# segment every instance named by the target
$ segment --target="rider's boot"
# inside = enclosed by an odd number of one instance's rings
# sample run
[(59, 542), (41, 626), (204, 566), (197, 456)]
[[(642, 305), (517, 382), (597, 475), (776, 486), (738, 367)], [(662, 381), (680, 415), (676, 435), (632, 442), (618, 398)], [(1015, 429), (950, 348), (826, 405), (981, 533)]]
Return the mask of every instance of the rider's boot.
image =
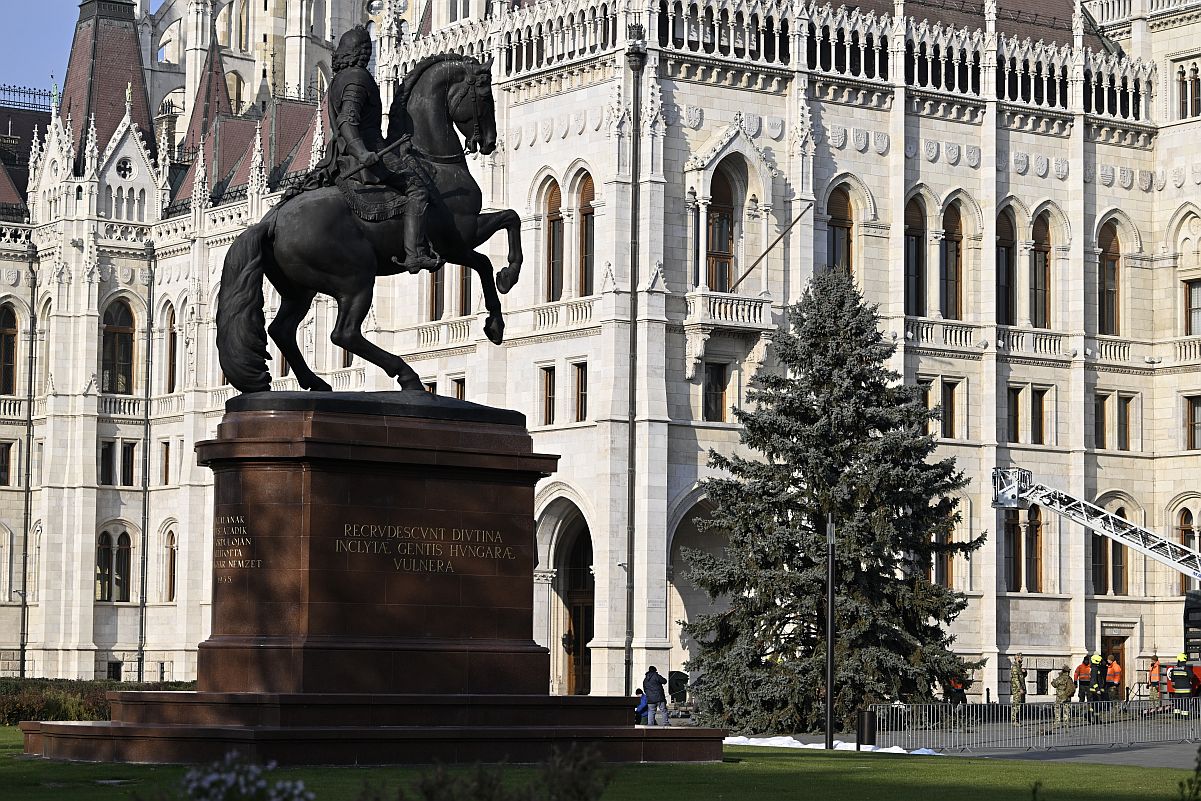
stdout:
[(404, 235), (405, 258), (402, 263), (396, 256), (392, 259), (394, 263), (405, 268), (409, 273), (417, 274), (424, 270), (435, 271), (445, 264), (445, 260), (434, 254), (429, 245), (424, 228), (424, 210), (406, 210), (405, 216)]

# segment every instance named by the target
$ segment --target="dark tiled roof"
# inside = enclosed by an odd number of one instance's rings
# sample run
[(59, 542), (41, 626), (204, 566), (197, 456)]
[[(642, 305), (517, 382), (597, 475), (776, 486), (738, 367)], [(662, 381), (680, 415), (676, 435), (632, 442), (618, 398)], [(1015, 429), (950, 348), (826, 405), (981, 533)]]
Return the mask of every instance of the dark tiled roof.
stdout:
[(25, 195), (20, 191), (10, 175), (3, 162), (0, 162), (0, 204), (6, 204), (21, 205), (25, 203)]
[(132, 88), (132, 120), (142, 132), (147, 147), (153, 158), (156, 149), (139, 41), (133, 13), (133, 4), (124, 0), (84, 0), (81, 5), (61, 101), (61, 113), (65, 120), (69, 115), (77, 154), (76, 170), (81, 172), (85, 155), (83, 147), (90, 119), (94, 114), (99, 148), (104, 149), (124, 117), (127, 84)]
[(48, 128), (51, 119), (50, 112), (4, 106), (0, 106), (0, 158), (13, 182), (22, 196), (27, 195), (28, 175), (28, 160), (35, 128), (43, 135)]
[(189, 123), (183, 145), (184, 149), (194, 149), (208, 136), (218, 118), (223, 115), (230, 116), (233, 112), (216, 35), (212, 33), (210, 47), (192, 107)]

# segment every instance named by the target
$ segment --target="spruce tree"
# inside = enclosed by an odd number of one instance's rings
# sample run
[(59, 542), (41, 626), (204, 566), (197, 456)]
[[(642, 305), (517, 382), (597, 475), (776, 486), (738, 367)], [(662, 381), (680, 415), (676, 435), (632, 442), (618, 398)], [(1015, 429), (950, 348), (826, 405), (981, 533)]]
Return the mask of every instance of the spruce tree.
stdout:
[(721, 555), (688, 549), (691, 581), (729, 609), (686, 623), (685, 629), (701, 648), (687, 668), (698, 676), (692, 689), (705, 723), (746, 732), (791, 732), (818, 729), (824, 721), (825, 661), (826, 514), (832, 513), (836, 527), (835, 720), (848, 725), (859, 707), (875, 702), (932, 700), (942, 681), (977, 666), (953, 654), (946, 626), (967, 606), (965, 596), (931, 582), (928, 573), (938, 556), (967, 553), (979, 547), (984, 538), (954, 542), (951, 535), (959, 518), (954, 492), (967, 483), (951, 458), (936, 459), (934, 438), (926, 431), (934, 417), (916, 387), (903, 385), (886, 364), (896, 347), (881, 336), (875, 307), (866, 304), (847, 274), (834, 269), (815, 277), (772, 342), (779, 370), (761, 370), (749, 394), (749, 408), (735, 411), (749, 458), (711, 453), (710, 464), (724, 475), (707, 481), (707, 493), (715, 512), (705, 525), (728, 533), (728, 546)]

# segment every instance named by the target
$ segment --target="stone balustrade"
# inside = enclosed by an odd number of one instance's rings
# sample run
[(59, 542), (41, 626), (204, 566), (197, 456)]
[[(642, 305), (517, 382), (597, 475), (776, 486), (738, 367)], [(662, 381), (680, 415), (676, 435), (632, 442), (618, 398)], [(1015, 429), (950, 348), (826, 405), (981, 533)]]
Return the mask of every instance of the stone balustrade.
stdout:
[(734, 294), (714, 292), (701, 288), (686, 294), (687, 312), (685, 324), (705, 324), (721, 327), (759, 330), (773, 328), (770, 297), (746, 296)]

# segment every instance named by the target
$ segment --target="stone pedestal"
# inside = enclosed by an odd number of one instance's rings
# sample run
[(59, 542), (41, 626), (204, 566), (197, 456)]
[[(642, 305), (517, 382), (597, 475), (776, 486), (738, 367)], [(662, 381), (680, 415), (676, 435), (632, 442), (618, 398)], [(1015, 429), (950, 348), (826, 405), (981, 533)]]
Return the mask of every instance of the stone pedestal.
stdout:
[(198, 459), (215, 472), (211, 637), (199, 645), (197, 693), (112, 693), (112, 723), (23, 723), (26, 754), (93, 761), (190, 762), (219, 758), (228, 750), (285, 763), (366, 763), (540, 759), (570, 742), (596, 745), (610, 761), (692, 761), (721, 759), (722, 731), (684, 728), (639, 729), (632, 726), (632, 698), (565, 698), (548, 696), (549, 654), (533, 641), (534, 485), (554, 470), (558, 457), (535, 454), (521, 414), (419, 393), (263, 393), (230, 399), (216, 439), (197, 444)]

